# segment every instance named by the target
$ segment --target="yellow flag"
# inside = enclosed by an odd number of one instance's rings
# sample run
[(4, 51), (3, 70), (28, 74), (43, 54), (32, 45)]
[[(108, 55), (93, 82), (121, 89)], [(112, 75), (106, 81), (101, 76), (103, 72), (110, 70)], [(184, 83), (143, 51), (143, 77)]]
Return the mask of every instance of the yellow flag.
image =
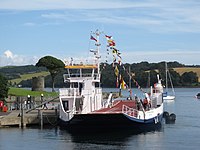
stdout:
[(124, 80), (122, 80), (121, 87), (121, 89), (126, 89), (126, 84)]
[(127, 87), (127, 86), (124, 80), (122, 78), (121, 83), (121, 89), (126, 89)]
[(117, 66), (115, 66), (115, 75), (118, 76), (119, 75), (119, 71)]

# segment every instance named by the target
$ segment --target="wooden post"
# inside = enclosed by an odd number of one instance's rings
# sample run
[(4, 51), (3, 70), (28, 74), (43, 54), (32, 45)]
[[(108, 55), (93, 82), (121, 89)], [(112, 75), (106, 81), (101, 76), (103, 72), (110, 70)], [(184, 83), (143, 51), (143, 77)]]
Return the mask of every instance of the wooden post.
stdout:
[(121, 89), (120, 87), (119, 92), (119, 97), (121, 97), (122, 96)]
[(57, 118), (58, 115), (58, 111), (56, 107), (55, 109), (55, 115)]
[(40, 110), (40, 124), (42, 130), (43, 128), (43, 112), (44, 111)]
[(22, 127), (23, 129), (24, 125), (24, 118), (23, 105), (23, 100), (21, 96), (20, 98), (20, 104), (21, 116), (20, 114), (21, 118), (21, 122), (20, 127)]

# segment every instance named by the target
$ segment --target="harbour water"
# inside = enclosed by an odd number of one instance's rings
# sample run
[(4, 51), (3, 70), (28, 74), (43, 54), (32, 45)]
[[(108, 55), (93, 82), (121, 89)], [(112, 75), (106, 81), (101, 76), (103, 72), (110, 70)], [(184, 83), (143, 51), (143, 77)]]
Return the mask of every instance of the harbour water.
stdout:
[[(93, 134), (84, 135), (76, 134), (72, 134), (53, 126), (46, 128), (40, 129), (39, 127), (33, 128), (28, 128), (23, 129), (17, 128), (0, 128), (0, 150), (33, 150), (40, 149), (45, 150), (49, 149), (64, 150), (76, 150), (83, 149), (92, 150), (97, 149), (104, 150), (122, 150), (120, 149), (126, 150), (139, 149), (166, 150), (177, 149), (175, 150), (193, 149), (199, 149), (200, 145), (199, 138), (200, 140), (200, 100), (198, 100), (194, 97), (200, 90), (199, 88), (175, 88), (176, 93), (176, 97), (175, 101), (166, 101), (164, 104), (165, 111), (176, 114), (176, 120), (175, 124), (163, 124), (161, 130), (144, 133), (137, 134), (122, 132), (115, 133)], [(133, 93), (138, 93), (138, 89), (133, 89)], [(107, 91), (111, 91), (114, 89), (103, 89)], [(128, 92), (123, 92), (123, 95), (128, 95)]]

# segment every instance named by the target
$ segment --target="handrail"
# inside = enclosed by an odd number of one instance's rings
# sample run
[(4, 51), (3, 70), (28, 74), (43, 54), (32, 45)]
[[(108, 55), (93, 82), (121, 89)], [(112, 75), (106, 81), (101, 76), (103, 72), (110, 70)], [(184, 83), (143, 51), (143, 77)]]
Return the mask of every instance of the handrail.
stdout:
[(75, 96), (73, 95), (79, 96), (82, 94), (80, 93), (78, 88), (65, 88), (63, 89), (59, 89), (59, 95), (62, 96)]
[(99, 67), (95, 64), (96, 65), (91, 64), (87, 65), (79, 64), (75, 65), (66, 65), (65, 68), (68, 69), (96, 69)]
[(95, 74), (89, 73), (81, 73), (83, 74), (77, 73), (70, 73), (62, 75), (64, 76), (64, 79), (74, 77), (91, 77), (100, 78), (98, 73), (93, 73)]
[(122, 109), (122, 113), (123, 113), (129, 116), (136, 118), (138, 117), (138, 110), (137, 110), (133, 108), (131, 108), (125, 105), (123, 105)]

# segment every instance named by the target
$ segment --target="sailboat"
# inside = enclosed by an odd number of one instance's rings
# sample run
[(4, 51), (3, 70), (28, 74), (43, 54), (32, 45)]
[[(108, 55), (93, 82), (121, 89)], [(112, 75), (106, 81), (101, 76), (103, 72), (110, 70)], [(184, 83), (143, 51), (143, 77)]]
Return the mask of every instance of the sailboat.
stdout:
[[(165, 62), (165, 67), (166, 81), (165, 92), (163, 94), (163, 100), (174, 100), (175, 98), (175, 93), (172, 81), (170, 73), (168, 69), (167, 62)], [(168, 84), (168, 78), (169, 76), (169, 80), (171, 85), (171, 89), (172, 95), (169, 95)]]

